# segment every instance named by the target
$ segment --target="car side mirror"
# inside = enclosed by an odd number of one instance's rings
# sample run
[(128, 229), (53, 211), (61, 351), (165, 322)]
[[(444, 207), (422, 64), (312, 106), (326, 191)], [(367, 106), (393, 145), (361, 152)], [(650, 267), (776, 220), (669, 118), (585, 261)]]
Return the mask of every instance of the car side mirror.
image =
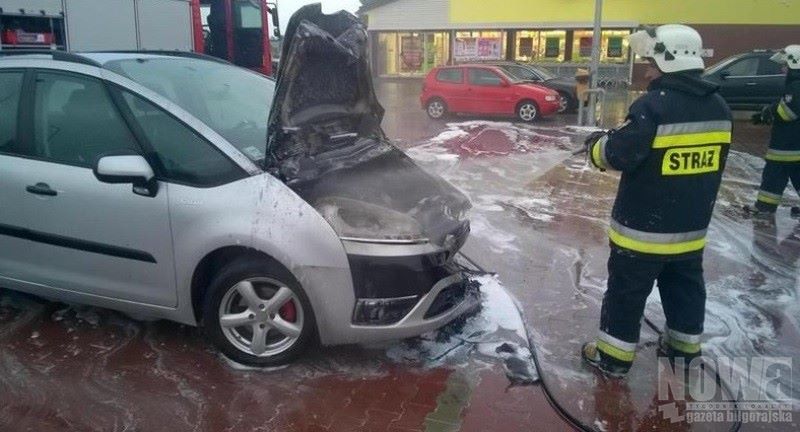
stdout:
[(724, 71), (720, 73), (720, 78), (724, 80), (729, 78), (731, 75), (732, 74), (728, 71)]
[(96, 178), (101, 182), (113, 184), (125, 184), (129, 183), (133, 185), (133, 192), (139, 195), (148, 196), (155, 196), (157, 192), (157, 183), (154, 172), (148, 162), (140, 155), (109, 155), (98, 158), (94, 166), (93, 171)]
[(500, 87), (504, 87), (505, 88), (510, 87), (510, 86), (509, 82), (503, 80), (503, 81), (500, 82)]

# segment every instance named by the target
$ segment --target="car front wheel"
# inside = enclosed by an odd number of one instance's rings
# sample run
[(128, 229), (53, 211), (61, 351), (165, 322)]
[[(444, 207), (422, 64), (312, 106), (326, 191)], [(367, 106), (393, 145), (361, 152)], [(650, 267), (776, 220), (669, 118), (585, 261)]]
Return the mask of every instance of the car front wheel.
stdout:
[(443, 100), (436, 98), (438, 99), (432, 99), (427, 105), (427, 113), (429, 117), (436, 120), (441, 119), (446, 116), (447, 112), (447, 107)]
[(559, 92), (559, 106), (558, 113), (564, 113), (570, 110), (572, 104), (571, 103), (571, 98), (565, 93)]
[(538, 117), (539, 111), (538, 107), (535, 102), (531, 101), (523, 101), (518, 105), (516, 113), (519, 120), (526, 122), (532, 122)]
[(303, 353), (315, 330), (313, 311), (305, 294), (288, 270), (271, 268), (271, 264), (259, 259), (246, 258), (231, 262), (220, 271), (210, 284), (204, 310), (204, 323), (206, 334), (216, 347), (229, 358), (240, 363), (253, 366), (275, 366), (289, 363)]

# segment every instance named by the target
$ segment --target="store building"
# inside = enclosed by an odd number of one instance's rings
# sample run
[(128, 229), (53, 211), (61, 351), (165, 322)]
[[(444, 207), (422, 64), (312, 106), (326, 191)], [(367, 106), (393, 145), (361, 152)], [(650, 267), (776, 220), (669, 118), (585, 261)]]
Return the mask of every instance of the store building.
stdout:
[[(372, 45), (373, 69), (377, 75), (387, 77), (411, 77), (422, 76), (435, 66), (463, 62), (487, 60), (511, 60), (536, 63), (548, 67), (558, 74), (568, 75), (590, 62), (593, 33), (594, 0), (504, 0), (500, 2), (481, 0), (362, 0), (363, 5), (359, 13), (368, 25)], [(756, 49), (780, 48), (791, 43), (800, 43), (800, 1), (774, 0), (606, 0), (604, 4), (601, 43), (601, 80), (611, 83), (639, 83), (643, 68), (630, 54), (626, 36), (639, 26), (669, 23), (685, 23), (697, 28), (704, 37), (708, 66), (734, 53)]]

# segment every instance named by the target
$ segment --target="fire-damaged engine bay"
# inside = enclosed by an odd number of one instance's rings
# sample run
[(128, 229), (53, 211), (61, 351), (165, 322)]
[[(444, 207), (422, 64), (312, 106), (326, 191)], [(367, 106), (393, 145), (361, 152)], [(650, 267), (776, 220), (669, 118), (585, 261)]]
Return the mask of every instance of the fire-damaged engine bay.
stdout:
[(468, 237), (469, 225), (466, 214), (471, 205), (466, 196), (444, 180), (423, 170), (389, 141), (380, 127), (384, 112), (375, 95), (367, 53), (367, 33), (362, 23), (350, 13), (323, 14), (319, 5), (310, 5), (297, 12), (288, 25), (274, 101), (270, 115), (265, 167), (316, 208), (345, 243), (353, 276), (357, 302), (353, 322), (374, 325), (394, 324), (405, 316), (441, 281), (457, 280), (455, 289), (442, 290), (443, 312), (461, 302), (468, 290), (467, 283), (452, 277), (465, 274), (453, 260)]

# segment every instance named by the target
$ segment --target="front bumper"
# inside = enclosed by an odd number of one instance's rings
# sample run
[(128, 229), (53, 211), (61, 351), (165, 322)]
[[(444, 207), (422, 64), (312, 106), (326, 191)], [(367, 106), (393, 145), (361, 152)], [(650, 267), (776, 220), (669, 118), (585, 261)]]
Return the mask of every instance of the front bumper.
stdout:
[(560, 108), (559, 101), (557, 100), (553, 102), (545, 102), (541, 108), (540, 110), (542, 115), (546, 116), (556, 114)]
[[(477, 284), (470, 282), (464, 270), (438, 281), (427, 294), (423, 295), (408, 313), (395, 323), (384, 325), (361, 325), (354, 323), (350, 326), (359, 342), (366, 342), (413, 337), (439, 328), (459, 317), (478, 308), (480, 304), (480, 293)], [(455, 296), (450, 293), (454, 290), (459, 291)]]
[(355, 297), (351, 317), (345, 332), (353, 342), (364, 342), (412, 337), (438, 328), (479, 306), (480, 298), (478, 286), (468, 278), (469, 270), (456, 262), (455, 255), (465, 242), (469, 232), (469, 225), (465, 224), (458, 230), (453, 232), (445, 241), (445, 246), (437, 246), (430, 243), (412, 244), (382, 244), (344, 240), (343, 243), (349, 258)]

